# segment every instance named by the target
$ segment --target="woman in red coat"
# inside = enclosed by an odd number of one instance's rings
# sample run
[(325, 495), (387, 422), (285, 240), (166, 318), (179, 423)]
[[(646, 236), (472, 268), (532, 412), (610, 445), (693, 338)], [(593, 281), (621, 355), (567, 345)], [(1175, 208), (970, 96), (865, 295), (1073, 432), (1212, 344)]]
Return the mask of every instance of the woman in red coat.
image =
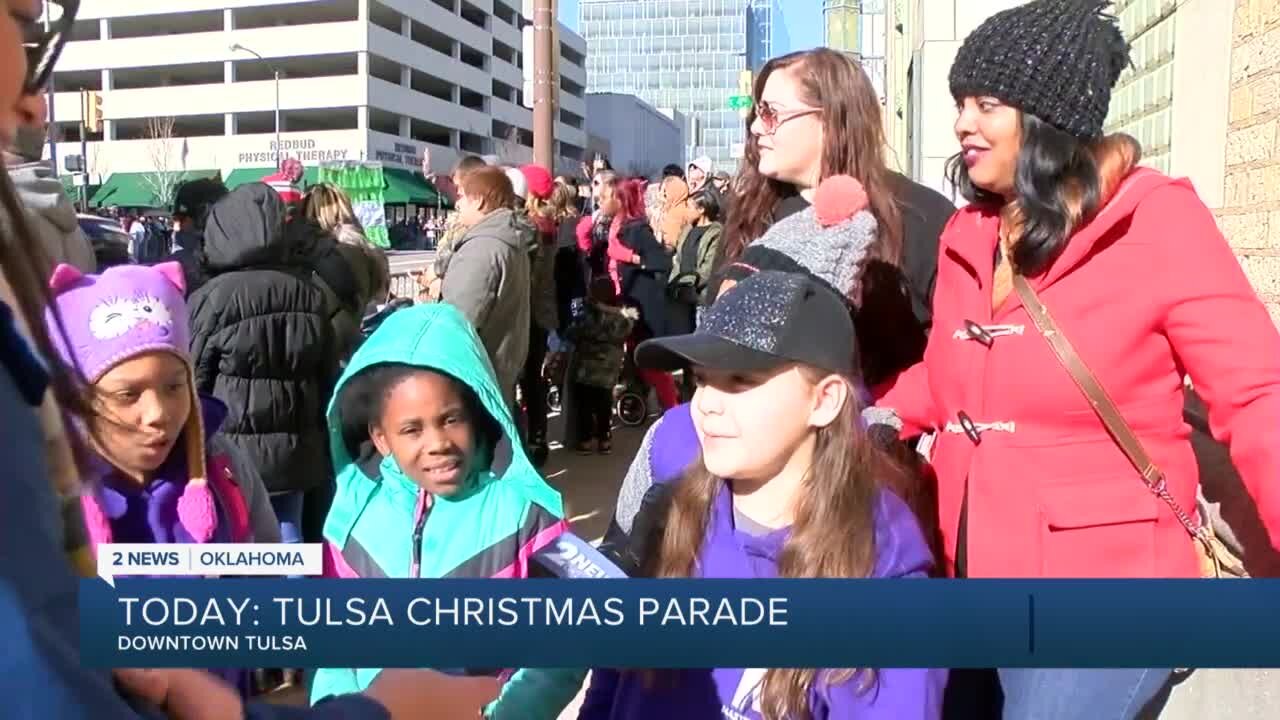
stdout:
[[(950, 163), (951, 179), (972, 204), (954, 215), (942, 235), (932, 328), (923, 361), (879, 389), (881, 406), (895, 409), (910, 429), (938, 431), (933, 453), (947, 565), (963, 577), (1195, 577), (1200, 575), (1196, 543), (1169, 505), (1149, 489), (1036, 328), (1013, 287), (1014, 273), (1024, 276), (1166, 476), (1169, 494), (1194, 519), (1198, 473), (1182, 414), (1184, 374), (1208, 402), (1213, 434), (1226, 444), (1276, 548), (1280, 543), (1280, 335), (1191, 183), (1136, 166), (1140, 149), (1130, 137), (1102, 135), (1111, 90), (1128, 59), (1128, 46), (1101, 0), (1038, 0), (991, 17), (964, 42), (951, 71), (950, 86), (960, 112), (954, 128), (962, 150)], [(1132, 718), (1159, 689), (1168, 671), (1000, 671), (1006, 718)]]

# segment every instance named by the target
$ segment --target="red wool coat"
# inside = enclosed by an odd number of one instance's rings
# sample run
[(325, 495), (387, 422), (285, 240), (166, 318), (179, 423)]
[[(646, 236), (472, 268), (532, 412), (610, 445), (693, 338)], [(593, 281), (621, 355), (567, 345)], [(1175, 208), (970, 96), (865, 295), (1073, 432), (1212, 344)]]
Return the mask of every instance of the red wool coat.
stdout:
[[(954, 570), (958, 523), (968, 484), (966, 571), (969, 577), (1197, 577), (1198, 565), (1193, 542), (1166, 505), (1149, 491), (1035, 328), (1015, 292), (993, 311), (991, 287), (999, 217), (971, 206), (958, 212), (943, 231), (934, 304), (934, 323), (923, 361), (878, 390), (879, 405), (897, 410), (910, 429), (939, 429), (933, 460), (939, 483), (939, 509), (948, 569)], [(1049, 271), (1030, 281), (1062, 330), (1100, 380), (1161, 470), (1176, 501), (1193, 514), (1198, 475), (1182, 413), (1182, 377), (1186, 372), (1208, 404), (1213, 435), (1225, 442), (1275, 547), (1280, 547), (1280, 336), (1206, 208), (1186, 180), (1175, 181), (1147, 168), (1133, 171), (1097, 217), (1076, 233)], [(985, 429), (975, 444), (956, 423), (961, 411)], [(996, 336), (990, 348), (965, 333), (967, 319)]]

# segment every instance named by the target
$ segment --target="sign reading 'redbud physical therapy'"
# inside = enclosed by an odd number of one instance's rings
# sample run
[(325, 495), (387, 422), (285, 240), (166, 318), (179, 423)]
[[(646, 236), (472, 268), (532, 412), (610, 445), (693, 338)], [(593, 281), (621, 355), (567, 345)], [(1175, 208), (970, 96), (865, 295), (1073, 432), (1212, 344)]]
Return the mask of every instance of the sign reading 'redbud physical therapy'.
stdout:
[[(320, 162), (350, 159), (350, 150), (346, 148), (325, 148), (320, 146), (315, 139), (298, 139), (296, 140), (284, 140), (279, 143), (282, 151), (286, 156), (298, 159), (304, 163), (316, 163)], [(264, 163), (269, 164), (275, 163), (278, 152), (276, 140), (271, 140), (268, 144), (268, 151), (260, 152), (247, 151), (238, 153), (238, 164), (245, 165)]]
[(371, 159), (380, 162), (397, 164), (412, 167), (420, 167), (422, 160), (422, 152), (415, 146), (410, 144), (397, 142), (393, 144), (393, 151), (375, 148)]

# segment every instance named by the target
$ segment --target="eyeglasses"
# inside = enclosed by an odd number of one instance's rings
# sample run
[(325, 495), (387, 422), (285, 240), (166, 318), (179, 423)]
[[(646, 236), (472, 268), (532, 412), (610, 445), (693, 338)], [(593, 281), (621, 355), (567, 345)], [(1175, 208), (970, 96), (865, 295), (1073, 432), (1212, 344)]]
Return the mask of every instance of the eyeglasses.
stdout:
[(791, 120), (809, 115), (820, 113), (821, 108), (802, 108), (791, 110), (777, 109), (773, 104), (766, 101), (761, 101), (756, 104), (756, 115), (763, 127), (765, 135), (773, 135), (782, 125)]
[(27, 60), (27, 73), (24, 83), (24, 94), (32, 94), (38, 92), (47, 86), (55, 64), (66, 43), (78, 12), (80, 0), (50, 0), (48, 7), (59, 6), (62, 11), (60, 17), (52, 21), (46, 30), (41, 23), (29, 23), (25, 31), (24, 48)]

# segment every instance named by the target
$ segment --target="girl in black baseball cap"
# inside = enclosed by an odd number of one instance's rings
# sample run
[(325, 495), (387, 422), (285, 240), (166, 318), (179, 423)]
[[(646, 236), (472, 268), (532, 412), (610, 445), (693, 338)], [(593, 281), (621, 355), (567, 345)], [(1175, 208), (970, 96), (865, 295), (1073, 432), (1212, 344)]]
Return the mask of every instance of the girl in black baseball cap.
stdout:
[[(934, 561), (920, 528), (906, 502), (884, 487), (894, 469), (865, 436), (855, 389), (856, 343), (853, 323), (844, 298), (805, 274), (763, 270), (748, 274), (714, 302), (695, 333), (645, 341), (636, 350), (637, 364), (661, 371), (692, 365), (698, 386), (692, 402), (692, 417), (703, 452), (675, 487), (656, 553), (646, 559), (646, 573), (661, 577), (758, 578), (789, 577), (814, 578), (925, 577)], [(714, 686), (723, 716), (748, 718), (855, 717), (871, 719), (939, 717), (947, 671), (919, 669), (721, 669), (651, 671), (673, 677), (656, 682), (640, 673), (595, 669), (581, 717), (590, 720), (654, 717), (663, 712), (680, 717), (706, 717), (707, 684)]]

